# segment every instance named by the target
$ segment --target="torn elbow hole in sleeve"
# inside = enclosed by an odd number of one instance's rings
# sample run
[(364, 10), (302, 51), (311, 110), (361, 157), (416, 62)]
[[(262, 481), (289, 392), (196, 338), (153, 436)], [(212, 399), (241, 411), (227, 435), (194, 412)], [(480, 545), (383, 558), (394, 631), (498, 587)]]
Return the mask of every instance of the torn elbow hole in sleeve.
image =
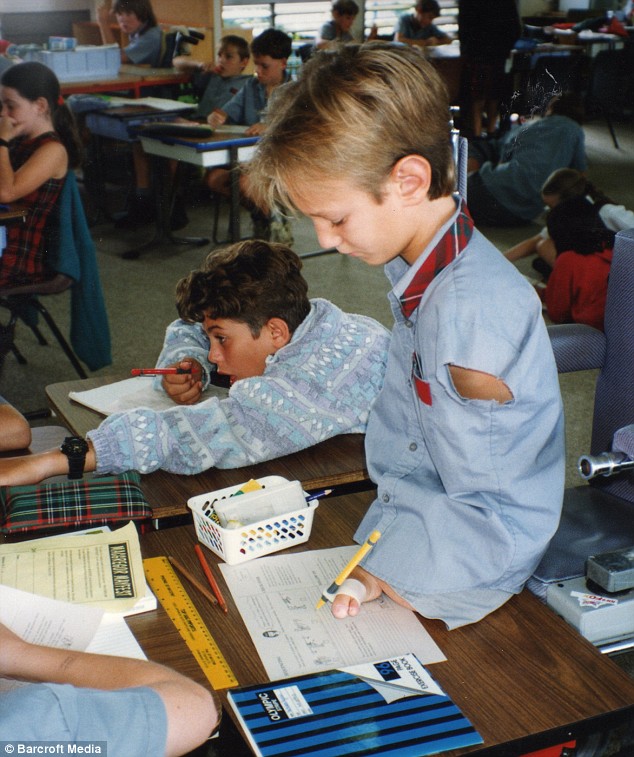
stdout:
[(488, 373), (451, 364), (447, 366), (455, 389), (460, 397), (466, 400), (492, 400), (502, 404), (515, 399), (504, 379)]

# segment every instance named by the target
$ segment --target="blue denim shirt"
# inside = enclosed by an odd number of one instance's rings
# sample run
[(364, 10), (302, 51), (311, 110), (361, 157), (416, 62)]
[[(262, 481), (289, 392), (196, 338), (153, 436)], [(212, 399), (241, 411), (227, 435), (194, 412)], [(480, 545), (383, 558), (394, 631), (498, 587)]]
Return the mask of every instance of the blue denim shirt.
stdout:
[[(377, 496), (354, 537), (362, 543), (374, 528), (383, 535), (362, 566), (390, 585), (425, 617), (441, 618), (451, 628), (479, 620), (520, 590), (535, 568), (558, 524), (564, 485), (564, 426), (558, 377), (537, 294), (510, 263), (475, 229), (465, 249), (430, 284), (410, 319), (404, 318), (398, 298), (445, 232), (456, 222), (456, 215), (440, 231), (412, 268), (399, 258), (385, 266), (394, 288), (389, 295), (395, 320), (384, 386), (371, 413), (366, 438), (367, 468), (378, 487)], [(461, 398), (453, 386), (449, 370), (451, 364), (501, 377), (514, 397), (505, 403)], [(418, 393), (412, 377), (414, 355), (417, 371), (428, 387), (428, 396)]]

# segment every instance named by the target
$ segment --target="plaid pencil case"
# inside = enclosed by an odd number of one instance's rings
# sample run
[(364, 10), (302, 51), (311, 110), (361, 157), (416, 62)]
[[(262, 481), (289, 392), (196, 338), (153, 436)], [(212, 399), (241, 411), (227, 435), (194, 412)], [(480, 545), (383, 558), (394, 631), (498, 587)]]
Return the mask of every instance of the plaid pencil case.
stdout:
[(0, 532), (7, 533), (44, 530), (68, 527), (98, 525), (119, 521), (139, 520), (151, 517), (152, 512), (142, 493), (139, 473), (127, 472), (116, 476), (106, 476), (65, 482), (23, 486), (0, 487)]

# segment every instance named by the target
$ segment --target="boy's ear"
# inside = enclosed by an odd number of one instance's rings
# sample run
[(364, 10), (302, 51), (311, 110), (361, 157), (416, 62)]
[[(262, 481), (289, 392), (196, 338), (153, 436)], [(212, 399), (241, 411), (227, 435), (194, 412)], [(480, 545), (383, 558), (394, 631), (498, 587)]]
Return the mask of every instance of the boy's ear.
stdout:
[(265, 326), (268, 330), (274, 345), (277, 350), (288, 344), (291, 338), (291, 333), (288, 324), (284, 319), (277, 317), (273, 317), (267, 322)]
[(431, 166), (425, 158), (419, 155), (411, 154), (400, 159), (393, 168), (390, 176), (395, 188), (402, 200), (408, 204), (415, 204), (427, 198), (432, 177)]

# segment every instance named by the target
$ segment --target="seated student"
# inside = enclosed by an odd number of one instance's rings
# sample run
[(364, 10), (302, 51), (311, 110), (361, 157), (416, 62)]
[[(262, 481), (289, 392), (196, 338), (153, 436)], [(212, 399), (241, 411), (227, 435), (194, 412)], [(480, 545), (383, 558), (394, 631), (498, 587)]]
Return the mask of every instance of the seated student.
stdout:
[(378, 494), (354, 536), (362, 544), (376, 528), (383, 535), (351, 576), (357, 583), (343, 585), (331, 608), (337, 617), (358, 614), (361, 602), (376, 599), (382, 592), (426, 617), (442, 619), (450, 628), (477, 621), (518, 593), (537, 565), (558, 525), (564, 486), (564, 426), (557, 371), (538, 296), (522, 276), (475, 227), (463, 202), (454, 194), (455, 170), (450, 139), (448, 94), (442, 80), (420, 51), (412, 47), (370, 43), (342, 46), (336, 53), (316, 56), (306, 63), (299, 80), (278, 90), (273, 100), (269, 125), (248, 168), (253, 183), (268, 202), (294, 208), (312, 219), (321, 245), (385, 268), (393, 287), (389, 295), (395, 320), (384, 386), (371, 411), (366, 437), (367, 466)]
[(467, 195), (469, 199), (469, 209), (475, 223), (488, 226), (521, 226), (532, 221), (543, 212), (541, 190), (546, 179), (557, 169), (567, 167), (586, 171), (585, 138), (581, 125), (583, 118), (583, 107), (579, 97), (574, 93), (566, 93), (551, 99), (543, 117), (536, 116), (496, 140), (475, 140), (469, 143), (469, 171)]
[(55, 209), (68, 170), (80, 164), (81, 146), (72, 114), (61, 97), (59, 81), (51, 69), (39, 62), (24, 62), (12, 66), (2, 73), (0, 94), (2, 109), (0, 116), (0, 203), (19, 203), (28, 210), (24, 223), (11, 223), (7, 228), (7, 243), (0, 257), (0, 290), (27, 284), (41, 283), (56, 275), (48, 266), (46, 254)]
[[(201, 270), (195, 271), (178, 283), (177, 306), (181, 320), (170, 326), (160, 363), (194, 368), (198, 374), (170, 376), (164, 387), (178, 404), (197, 402), (208, 378), (205, 370), (212, 364), (233, 382), (226, 399), (211, 398), (197, 404), (158, 412), (141, 408), (107, 417), (97, 429), (90, 432), (86, 469), (105, 473), (135, 469), (145, 473), (160, 468), (180, 474), (194, 474), (212, 467), (233, 468), (268, 460), (304, 449), (339, 434), (364, 433), (371, 408), (383, 382), (389, 335), (374, 319), (345, 313), (324, 299), (309, 300), (299, 258), (287, 247), (251, 240), (210, 252)], [(68, 471), (68, 459), (57, 449), (38, 455), (0, 460), (0, 484), (36, 481)]]
[[(280, 30), (271, 28), (264, 31), (251, 42), (251, 49), (256, 75), (221, 109), (214, 109), (206, 120), (214, 128), (225, 123), (249, 126), (245, 133), (249, 135), (261, 135), (266, 127), (263, 118), (270, 96), (274, 89), (290, 80), (286, 67), (288, 58), (293, 50), (291, 37)], [(253, 206), (247, 181), (241, 176), (240, 186), (244, 204), (251, 210), (255, 237), (292, 244), (292, 236), (288, 222), (283, 219), (276, 221), (275, 234), (271, 237), (271, 219), (268, 212)], [(230, 196), (230, 171), (226, 168), (214, 168), (207, 172), (206, 181), (213, 193)]]
[(172, 62), (174, 67), (181, 70), (194, 72), (193, 82), (195, 90), (201, 92), (196, 112), (197, 117), (206, 119), (209, 114), (215, 109), (221, 108), (253, 77), (243, 73), (249, 61), (250, 53), (247, 41), (242, 37), (235, 35), (226, 35), (220, 39), (216, 65), (194, 60), (189, 56), (183, 55), (175, 57)]
[[(551, 209), (555, 207), (561, 202), (576, 197), (584, 197), (594, 205), (603, 224), (613, 232), (634, 228), (634, 213), (622, 205), (618, 205), (590, 182), (582, 172), (569, 168), (555, 170), (548, 178), (541, 189), (542, 198), (546, 206)], [(548, 275), (554, 265), (557, 252), (554, 242), (549, 236), (546, 225), (540, 233), (515, 245), (505, 253), (508, 260), (515, 261), (536, 253), (543, 262), (543, 266), (534, 262), (534, 267), (542, 273)]]
[(113, 0), (105, 0), (97, 9), (97, 19), (103, 44), (112, 44), (117, 42), (111, 27), (113, 14), (122, 32), (129, 37), (129, 42), (121, 51), (121, 62), (139, 65), (145, 64), (153, 67), (158, 66), (160, 62), (162, 46), (162, 32), (155, 15), (150, 0)]
[(415, 7), (415, 13), (402, 15), (398, 20), (395, 29), (394, 36), (395, 42), (421, 47), (444, 45), (451, 43), (452, 39), (448, 34), (437, 27), (433, 22), (440, 14), (440, 7), (437, 0), (417, 0)]
[(354, 40), (353, 36), (350, 31), (359, 12), (359, 7), (354, 0), (335, 0), (332, 5), (331, 10), (331, 19), (322, 25), (314, 46), (318, 49), (326, 48), (338, 43), (350, 42)]
[[(350, 31), (359, 12), (359, 7), (354, 0), (335, 0), (332, 5), (331, 10), (332, 19), (323, 24), (315, 41), (315, 49), (321, 49), (328, 48), (338, 44), (355, 41), (351, 31)], [(377, 34), (377, 27), (373, 26), (367, 40), (375, 39)]]
[(0, 395), (0, 451), (25, 449), (31, 444), (31, 430), (27, 420), (11, 405)]
[(0, 693), (0, 729), (3, 739), (12, 742), (105, 742), (108, 755), (162, 755), (174, 757), (188, 753), (209, 737), (219, 721), (218, 709), (210, 692), (192, 680), (171, 669), (150, 661), (96, 654), (43, 646), (26, 642), (0, 623), (0, 676), (30, 683)]
[(595, 203), (583, 196), (576, 196), (563, 201), (550, 211), (547, 221), (549, 237), (553, 242), (557, 252), (543, 295), (549, 318), (555, 323), (581, 323), (603, 330), (608, 281), (612, 258), (615, 233), (605, 227)]
[[(116, 42), (111, 26), (113, 14), (122, 32), (128, 36), (129, 42), (121, 51), (121, 62), (139, 65), (158, 66), (161, 60), (162, 48), (162, 31), (157, 22), (150, 0), (110, 0), (105, 0), (97, 9), (97, 17), (103, 44), (111, 44)], [(115, 226), (122, 229), (133, 229), (152, 222), (155, 217), (155, 203), (152, 195), (150, 163), (140, 144), (136, 141), (132, 146), (132, 155), (135, 179), (135, 189), (129, 205), (127, 214), (116, 221)], [(171, 229), (176, 230), (184, 227), (188, 221), (184, 210), (179, 203), (178, 211), (174, 213)]]

